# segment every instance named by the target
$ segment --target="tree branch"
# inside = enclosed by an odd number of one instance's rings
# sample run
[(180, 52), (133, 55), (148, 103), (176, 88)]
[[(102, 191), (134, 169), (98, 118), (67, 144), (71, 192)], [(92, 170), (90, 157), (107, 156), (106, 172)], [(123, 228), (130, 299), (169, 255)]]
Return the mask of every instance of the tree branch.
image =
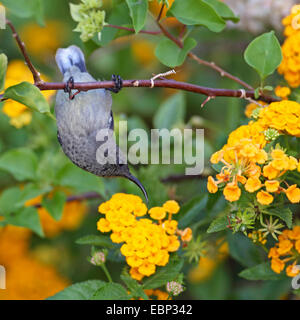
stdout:
[[(201, 94), (212, 97), (221, 97), (219, 96), (227, 97), (248, 98), (255, 99), (254, 90), (245, 91), (241, 89), (236, 90), (230, 89), (214, 88), (210, 88), (187, 83), (174, 80), (154, 80), (154, 87), (160, 87), (178, 89), (182, 90), (196, 93)], [(94, 89), (104, 88), (106, 89), (115, 87), (114, 81), (96, 81), (94, 82), (78, 82), (73, 84), (72, 89), (76, 89), (80, 91), (86, 91)], [(152, 80), (123, 80), (123, 87), (131, 87), (135, 88), (140, 87), (152, 87)], [(60, 90), (65, 88), (66, 84), (62, 82), (58, 83), (43, 82), (35, 84), (40, 90)], [(270, 96), (265, 95), (261, 95), (258, 99), (268, 103), (274, 102), (279, 100)]]
[[(192, 52), (188, 53), (189, 57), (200, 64), (207, 66), (213, 69), (218, 72), (222, 76), (224, 76), (238, 83), (244, 87), (250, 90), (251, 90), (255, 89), (253, 87), (237, 77), (229, 73), (220, 67), (215, 64), (214, 62), (209, 62), (200, 58), (196, 55)], [(163, 34), (177, 45), (178, 47), (183, 48), (183, 44), (180, 39), (178, 39), (174, 36), (164, 27), (162, 25), (158, 20), (157, 23)]]

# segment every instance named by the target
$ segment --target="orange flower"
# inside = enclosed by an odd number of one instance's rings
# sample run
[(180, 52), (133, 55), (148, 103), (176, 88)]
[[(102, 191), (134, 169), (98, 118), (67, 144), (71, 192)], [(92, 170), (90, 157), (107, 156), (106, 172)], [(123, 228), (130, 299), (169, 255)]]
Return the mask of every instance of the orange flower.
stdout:
[(290, 251), (293, 247), (293, 243), (289, 240), (283, 240), (279, 242), (277, 251), (279, 255), (284, 255), (290, 252)]
[(297, 267), (296, 266), (296, 260), (294, 263), (290, 265), (286, 268), (286, 272), (287, 276), (291, 277), (295, 277), (296, 276), (300, 273), (300, 269)]
[(279, 252), (278, 254), (277, 248), (274, 247), (270, 249), (268, 254), (268, 258), (279, 258)]
[(266, 190), (269, 192), (274, 192), (278, 191), (279, 185), (280, 185), (279, 181), (275, 180), (267, 180), (265, 183)]
[(184, 241), (189, 242), (192, 238), (192, 230), (191, 228), (187, 228), (183, 230), (181, 234), (181, 238), (183, 242)]
[(139, 281), (143, 279), (144, 275), (139, 272), (138, 269), (139, 268), (131, 268), (130, 271), (129, 271), (132, 278)]
[(277, 96), (283, 99), (287, 99), (287, 98), (291, 93), (291, 89), (288, 87), (284, 87), (278, 86), (275, 88), (275, 92), (276, 96)]
[(274, 199), (272, 195), (267, 192), (262, 190), (263, 191), (258, 192), (257, 195), (257, 199), (260, 204), (264, 205), (268, 205), (273, 202), (273, 198)]
[(285, 267), (285, 263), (281, 260), (278, 258), (273, 258), (271, 261), (271, 267), (273, 271), (279, 274), (284, 268)]
[(274, 179), (279, 175), (280, 171), (276, 169), (270, 164), (269, 164), (265, 166), (264, 165), (263, 171), (263, 175), (266, 177), (270, 180)]
[(216, 152), (211, 156), (210, 161), (212, 164), (216, 164), (222, 160), (224, 153), (224, 152), (225, 151), (221, 150)]
[(236, 185), (238, 184), (231, 182), (233, 183), (228, 183), (224, 189), (223, 192), (225, 199), (231, 202), (239, 200), (239, 199), (241, 195), (241, 189)]
[(300, 240), (297, 240), (295, 244), (295, 247), (299, 254), (300, 252)]
[(295, 203), (299, 203), (300, 201), (300, 189), (296, 187), (298, 186), (295, 184), (291, 186), (285, 191), (286, 195), (290, 201), (290, 202)]
[(210, 176), (208, 177), (207, 188), (210, 193), (216, 193), (218, 191), (218, 187), (216, 182), (215, 181), (212, 176)]
[(258, 178), (254, 178), (250, 177), (247, 181), (246, 185), (245, 183), (245, 188), (248, 192), (252, 193), (260, 189), (262, 185), (260, 180)]
[(300, 240), (300, 226), (296, 226), (292, 229), (294, 230), (289, 230), (288, 233), (288, 237), (292, 240)]

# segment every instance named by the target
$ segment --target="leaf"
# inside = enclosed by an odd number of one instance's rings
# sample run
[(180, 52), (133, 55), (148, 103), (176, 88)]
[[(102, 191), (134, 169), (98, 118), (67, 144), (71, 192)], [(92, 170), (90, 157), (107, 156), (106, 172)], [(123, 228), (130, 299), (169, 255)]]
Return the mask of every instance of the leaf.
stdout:
[(108, 237), (99, 235), (89, 235), (82, 237), (77, 240), (76, 239), (76, 244), (85, 245), (102, 246), (100, 247), (113, 248), (114, 246), (114, 245), (110, 239)]
[(271, 31), (260, 36), (254, 39), (248, 46), (244, 53), (244, 58), (248, 65), (249, 65), (257, 71), (263, 81), (269, 74), (270, 76), (280, 64), (282, 60), (282, 54), (280, 45), (273, 31)]
[(56, 221), (59, 221), (61, 219), (63, 212), (64, 206), (66, 201), (66, 197), (65, 193), (60, 191), (55, 191), (52, 198), (44, 197), (43, 197), (42, 201), (42, 205), (50, 214)]
[(223, 2), (216, 0), (202, 0), (206, 3), (213, 7), (216, 12), (225, 20), (230, 20), (236, 23), (237, 22), (240, 20), (227, 5)]
[(181, 91), (178, 93), (173, 95), (162, 103), (162, 104), (158, 109), (154, 116), (153, 123), (154, 123), (154, 127), (160, 129), (165, 128), (170, 130), (178, 124), (184, 121), (186, 106), (184, 95)]
[(250, 268), (246, 269), (239, 273), (239, 276), (245, 279), (250, 280), (277, 280), (282, 279), (287, 276), (283, 274), (277, 274), (272, 270), (270, 266), (270, 262), (267, 262), (260, 264)]
[(214, 8), (210, 5), (201, 0), (175, 0), (170, 9), (168, 10), (167, 15), (176, 17), (181, 23), (188, 25), (201, 25), (206, 27), (210, 30), (214, 32), (220, 32), (225, 28), (226, 24), (224, 20), (220, 17)]
[(137, 33), (144, 27), (146, 19), (148, 7), (148, 0), (126, 0), (126, 2), (129, 8), (131, 18), (132, 18), (134, 28), (136, 33)]
[(144, 281), (143, 288), (146, 289), (154, 289), (162, 286), (166, 284), (167, 282), (175, 280), (178, 275), (183, 267), (184, 261), (181, 257), (181, 259), (176, 256), (171, 258), (170, 258), (169, 262), (166, 266), (162, 267), (158, 267), (154, 275), (151, 276)]
[(16, 210), (20, 208), (21, 206), (22, 205), (18, 204), (19, 200), (21, 197), (21, 191), (19, 187), (14, 187), (5, 190), (1, 193), (0, 198), (0, 215), (4, 215), (9, 214)]
[(106, 284), (106, 282), (99, 280), (89, 280), (83, 282), (77, 283), (70, 286), (59, 292), (53, 296), (52, 296), (46, 299), (48, 300), (90, 300), (97, 290), (98, 290)]
[(233, 258), (245, 267), (251, 267), (263, 262), (264, 256), (261, 248), (253, 243), (250, 239), (241, 234), (235, 234), (229, 233), (227, 236), (227, 240), (229, 245), (229, 249), (230, 255)]
[(187, 55), (197, 44), (196, 40), (192, 39), (194, 38), (189, 38), (185, 39), (183, 48), (178, 47), (174, 42), (169, 39), (165, 38), (163, 38), (158, 44), (155, 50), (155, 54), (156, 56), (160, 61), (162, 63), (167, 66), (172, 68), (178, 66), (182, 65), (185, 60)]
[(207, 232), (208, 233), (218, 232), (223, 230), (227, 229), (228, 224), (228, 220), (226, 216), (221, 216), (223, 217), (219, 217), (214, 220), (213, 220), (208, 229)]
[(121, 279), (126, 285), (130, 293), (130, 295), (136, 298), (142, 297), (144, 300), (149, 300), (148, 296), (145, 293), (142, 287), (137, 281), (127, 274), (122, 274), (120, 277)]
[(70, 187), (74, 189), (79, 192), (85, 192), (94, 191), (104, 195), (104, 186), (101, 178), (97, 176), (85, 171), (80, 168), (69, 162), (64, 166), (60, 169), (56, 176), (56, 184), (63, 186)]
[(0, 158), (0, 169), (1, 169), (12, 174), (16, 180), (20, 181), (29, 180), (36, 180), (36, 173), (38, 165), (38, 161), (36, 155), (30, 150), (26, 148), (20, 148), (18, 149), (13, 149), (3, 154)]
[(5, 78), (7, 67), (7, 57), (4, 53), (0, 54), (0, 93), (3, 90), (5, 82)]
[(33, 207), (23, 207), (17, 211), (6, 216), (6, 221), (10, 224), (17, 226), (28, 228), (32, 230), (40, 236), (42, 237), (44, 236), (37, 209)]
[(200, 217), (201, 213), (201, 212), (206, 206), (208, 197), (207, 194), (201, 194), (201, 195), (194, 198), (188, 202), (183, 205), (180, 210), (178, 218), (178, 227), (181, 229), (185, 228), (191, 224), (196, 216)]
[(127, 292), (124, 287), (119, 284), (115, 283), (106, 283), (106, 284), (96, 291), (92, 298), (92, 300), (129, 300), (129, 296)]
[(28, 82), (22, 82), (22, 83), (12, 86), (6, 89), (4, 93), (4, 98), (8, 98), (16, 101), (25, 105), (31, 109), (39, 112), (45, 114), (50, 115), (50, 108), (48, 103), (43, 95), (37, 87), (32, 84)]
[(288, 228), (292, 228), (292, 222), (293, 216), (292, 212), (289, 208), (285, 207), (278, 209), (277, 208), (265, 210), (264, 213), (268, 214), (269, 215), (273, 215), (279, 218), (285, 222)]

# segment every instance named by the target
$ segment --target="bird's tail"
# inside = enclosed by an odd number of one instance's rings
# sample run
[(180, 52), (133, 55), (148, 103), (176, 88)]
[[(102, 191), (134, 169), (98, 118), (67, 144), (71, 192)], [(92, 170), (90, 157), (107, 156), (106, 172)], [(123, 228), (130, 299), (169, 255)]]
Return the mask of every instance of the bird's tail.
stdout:
[(81, 72), (86, 72), (85, 60), (84, 55), (80, 48), (74, 45), (72, 45), (67, 48), (59, 48), (56, 53), (55, 59), (57, 64), (59, 68), (62, 73), (63, 74), (69, 70), (72, 66), (76, 66), (79, 68)]

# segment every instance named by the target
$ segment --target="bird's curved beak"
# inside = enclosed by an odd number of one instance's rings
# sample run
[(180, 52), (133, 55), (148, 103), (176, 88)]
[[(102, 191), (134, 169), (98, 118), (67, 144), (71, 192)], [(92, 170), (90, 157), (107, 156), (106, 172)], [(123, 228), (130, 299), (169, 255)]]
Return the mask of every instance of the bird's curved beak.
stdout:
[(130, 174), (125, 176), (127, 178), (133, 182), (140, 188), (143, 193), (147, 203), (148, 205), (148, 195), (146, 190), (140, 181), (134, 176)]

